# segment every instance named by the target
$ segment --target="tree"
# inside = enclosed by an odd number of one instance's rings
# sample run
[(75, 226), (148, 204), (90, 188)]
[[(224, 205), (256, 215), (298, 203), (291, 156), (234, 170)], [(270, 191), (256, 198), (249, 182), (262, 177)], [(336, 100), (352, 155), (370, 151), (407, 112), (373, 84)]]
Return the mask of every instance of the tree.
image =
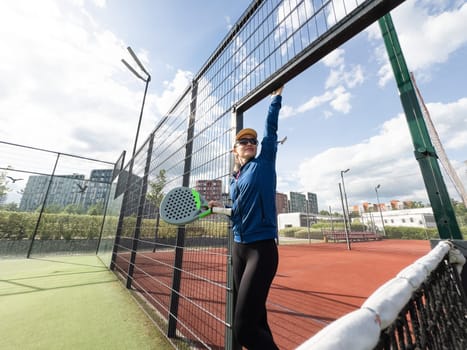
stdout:
[(6, 175), (4, 172), (0, 172), (0, 204), (6, 198), (8, 190), (9, 190), (7, 186), (6, 185)]
[(467, 224), (467, 210), (463, 203), (455, 200), (453, 199), (451, 199), (452, 204), (455, 212), (455, 214), (458, 220), (460, 225), (463, 226)]
[(163, 190), (166, 184), (166, 171), (165, 169), (161, 169), (156, 177), (155, 181), (150, 181), (149, 184), (150, 189), (146, 195), (146, 199), (157, 208), (159, 208), (159, 206), (164, 196), (164, 194)]
[[(161, 169), (156, 177), (155, 181), (148, 182), (150, 189), (146, 195), (146, 198), (148, 202), (155, 206), (156, 210), (155, 209), (156, 215), (156, 225), (154, 235), (154, 241), (157, 242), (159, 227), (160, 220), (159, 209), (160, 204), (164, 196), (163, 190), (166, 184), (166, 169)], [(154, 253), (156, 248), (156, 244), (154, 244), (153, 251)]]
[[(49, 204), (51, 205), (46, 205), (43, 212), (48, 213), (58, 213), (62, 212), (63, 208), (63, 207), (58, 204)], [(42, 208), (42, 205), (36, 209), (36, 212), (40, 212)]]
[(416, 208), (423, 208), (426, 206), (420, 201), (416, 201), (413, 203), (413, 207)]
[(104, 211), (104, 204), (101, 200), (100, 202), (96, 203), (89, 207), (89, 208), (86, 214), (95, 216), (99, 215), (103, 215)]
[(83, 212), (82, 208), (79, 205), (75, 204), (68, 204), (63, 210), (63, 212), (70, 214), (82, 214)]
[(403, 202), (404, 206), (404, 209), (407, 209), (422, 208), (426, 206), (420, 201), (405, 201)]
[(11, 203), (4, 204), (1, 208), (6, 211), (18, 211), (19, 209), (18, 204), (13, 202), (9, 202)]

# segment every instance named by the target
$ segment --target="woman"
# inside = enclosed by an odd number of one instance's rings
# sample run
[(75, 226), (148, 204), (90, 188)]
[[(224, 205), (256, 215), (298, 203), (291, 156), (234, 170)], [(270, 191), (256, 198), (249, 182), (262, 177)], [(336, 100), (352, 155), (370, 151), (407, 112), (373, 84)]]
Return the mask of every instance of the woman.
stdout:
[[(234, 244), (232, 253), (234, 286), (236, 293), (236, 298), (233, 329), (238, 343), (250, 350), (262, 350), (279, 349), (275, 343), (267, 321), (266, 301), (270, 287), (277, 270), (278, 262), (278, 252), (276, 244), (277, 232), (277, 222), (275, 202), (276, 186), (276, 173), (275, 166), (277, 150), (277, 140), (278, 116), (281, 105), (283, 86), (272, 93), (272, 99), (266, 120), (265, 133), (261, 143), (261, 151), (257, 157), (258, 140), (256, 131), (250, 128), (242, 129), (236, 136), (236, 141), (232, 151), (235, 158), (234, 172), (230, 184), (230, 194), (232, 201), (232, 214), (231, 219), (233, 224)], [(211, 202), (209, 206), (219, 206), (219, 202)]]

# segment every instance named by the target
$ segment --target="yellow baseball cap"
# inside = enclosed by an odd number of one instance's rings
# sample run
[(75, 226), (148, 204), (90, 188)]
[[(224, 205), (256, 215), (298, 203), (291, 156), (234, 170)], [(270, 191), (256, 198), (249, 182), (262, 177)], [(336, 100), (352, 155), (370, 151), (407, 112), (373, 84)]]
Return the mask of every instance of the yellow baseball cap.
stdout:
[(249, 128), (245, 128), (241, 130), (237, 133), (235, 140), (236, 138), (236, 141), (242, 138), (246, 135), (250, 135), (254, 136), (255, 140), (257, 137), (257, 132), (253, 129)]

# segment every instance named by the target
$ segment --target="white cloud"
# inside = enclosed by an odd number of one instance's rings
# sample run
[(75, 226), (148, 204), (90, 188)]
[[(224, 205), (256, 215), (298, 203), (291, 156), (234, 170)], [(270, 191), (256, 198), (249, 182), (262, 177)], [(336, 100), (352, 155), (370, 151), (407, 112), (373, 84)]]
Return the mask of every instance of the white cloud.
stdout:
[[(392, 12), (392, 18), (404, 56), (410, 71), (420, 71), (420, 74), (429, 75), (428, 70), (435, 64), (440, 64), (446, 62), (451, 54), (467, 43), (467, 3), (456, 6), (455, 2), (449, 3), (450, 8), (447, 10), (438, 3), (431, 1), (410, 1), (401, 5)], [(379, 73), (381, 87), (387, 83), (392, 72), (384, 45), (380, 45), (375, 51), (379, 61), (383, 64)], [(380, 27), (376, 22), (368, 30), (370, 39), (381, 38)], [(445, 6), (449, 6), (446, 1)]]
[(351, 94), (342, 86), (340, 86), (335, 89), (333, 95), (334, 93), (335, 98), (330, 102), (331, 107), (335, 110), (344, 113), (344, 114), (349, 112), (351, 108), (350, 100), (351, 98)]
[(435, 15), (430, 15), (430, 8), (421, 9), (417, 7), (415, 2), (410, 2), (406, 6), (402, 8), (396, 19), (396, 29), (400, 26), (401, 36), (401, 42), (407, 55), (408, 64), (415, 69), (424, 69), (436, 63), (442, 63), (447, 61), (449, 55), (465, 44), (467, 41), (465, 34), (467, 30), (467, 2), (460, 7)]
[(285, 106), (282, 106), (281, 111), (279, 117), (280, 119), (284, 119), (292, 117), (296, 115), (296, 112), (293, 107), (287, 105), (283, 105)]
[(320, 96), (314, 96), (304, 103), (297, 107), (287, 106), (289, 105), (284, 105), (281, 109), (280, 118), (283, 119), (290, 118), (302, 114), (319, 107), (326, 103), (331, 102), (334, 96), (331, 92), (326, 92)]
[(414, 186), (414, 168), (416, 161), (413, 157), (410, 148), (410, 137), (404, 117), (401, 115), (384, 123), (379, 133), (367, 140), (363, 140), (358, 144), (328, 149), (303, 162), (299, 169), (300, 182), (303, 188), (320, 188), (320, 206), (325, 207), (329, 205), (336, 206), (339, 198), (338, 183), (341, 182), (340, 171), (348, 168), (352, 169), (345, 176), (345, 182), (349, 201), (353, 205), (369, 198), (370, 190), (379, 183), (388, 190), (389, 185), (387, 172), (394, 174), (394, 180), (401, 176), (406, 176), (413, 180), (407, 181), (391, 181), (391, 185), (396, 186), (392, 190), (395, 196), (404, 193), (412, 193), (412, 188), (420, 186)]
[(354, 88), (360, 85), (364, 82), (364, 75), (362, 67), (360, 65), (356, 65), (350, 68), (347, 68), (342, 59), (342, 63), (337, 66), (333, 66), (327, 79), (325, 85), (326, 88), (331, 88), (336, 86), (342, 84), (349, 88)]
[(93, 0), (94, 3), (97, 7), (101, 8), (105, 8), (106, 6), (106, 0)]
[[(69, 152), (73, 150), (72, 134), (74, 126), (83, 127), (87, 125), (97, 130), (108, 130), (112, 120), (123, 118), (121, 106), (117, 107), (114, 101), (127, 101), (128, 97), (123, 88), (113, 79), (118, 71), (119, 57), (123, 44), (110, 33), (99, 29), (89, 22), (73, 4), (49, 2), (18, 2), (2, 3), (0, 24), (2, 43), (10, 49), (1, 51), (0, 60), (5, 63), (0, 69), (0, 73), (4, 79), (0, 86), (0, 109), (7, 119), (9, 128), (2, 131), (2, 137), (22, 143)], [(109, 131), (108, 138), (113, 135)]]
[(296, 109), (297, 113), (303, 113), (307, 112), (324, 104), (331, 101), (335, 97), (333, 93), (330, 91), (326, 91), (326, 92), (319, 96), (314, 96)]
[(344, 58), (345, 50), (341, 48), (337, 48), (330, 53), (322, 59), (322, 63), (326, 66), (331, 68), (338, 67), (344, 65)]
[[(249, 55), (248, 49), (241, 37), (236, 37), (230, 51), (233, 60), (238, 66), (232, 73), (232, 75), (227, 79), (230, 79), (237, 95), (236, 99), (245, 95), (249, 86), (251, 86), (251, 81), (255, 81), (255, 75), (259, 76), (264, 68), (264, 64), (260, 64), (258, 58), (253, 55)], [(254, 75), (249, 73), (255, 70)]]
[[(428, 103), (427, 108), (432, 119), (440, 139), (445, 149), (458, 149), (467, 146), (467, 131), (465, 128), (467, 125), (467, 98), (463, 98), (459, 100), (448, 104), (436, 103)], [(460, 125), (465, 127), (463, 128), (459, 128)]]
[[(293, 37), (289, 34), (296, 32), (300, 27), (300, 26), (310, 14), (314, 13), (314, 10), (310, 0), (306, 0), (301, 2), (297, 0), (290, 0), (292, 1), (283, 2), (278, 8), (277, 12), (276, 25), (278, 26), (274, 34), (274, 39), (278, 42), (282, 42), (289, 36), (290, 36), (281, 47), (281, 54), (285, 56), (288, 52), (288, 48), (294, 46)], [(292, 9), (296, 9), (291, 14), (290, 13)]]
[[(290, 118), (295, 116), (300, 115), (328, 104), (334, 111), (339, 112), (345, 114), (351, 111), (351, 106), (350, 101), (352, 94), (343, 86), (341, 85), (336, 87), (332, 90), (326, 90), (322, 95), (318, 96), (314, 96), (304, 103), (296, 107), (289, 106), (285, 105), (281, 110), (280, 117), (282, 119)], [(327, 117), (331, 117), (331, 113), (327, 112)]]
[[(120, 62), (120, 57), (132, 62), (122, 38), (100, 26), (84, 8), (85, 1), (17, 1), (0, 1), (0, 35), (4, 49), (0, 51), (0, 109), (1, 117), (0, 140), (113, 161), (123, 149), (131, 152), (145, 84), (133, 76)], [(329, 149), (303, 162), (298, 173), (279, 174), (278, 185), (299, 181), (308, 189), (319, 189), (320, 203), (338, 203), (337, 184), (340, 180), (339, 171), (348, 167), (352, 170), (345, 176), (349, 198), (352, 202), (372, 198), (375, 184), (381, 183), (381, 196), (387, 198), (424, 200), (426, 193), (413, 152), (405, 118), (401, 114), (382, 124), (376, 135), (352, 145)], [(444, 62), (466, 42), (467, 3), (459, 2), (443, 15), (439, 15), (439, 8), (446, 9), (445, 1), (414, 1), (404, 3), (392, 12), (407, 60), (418, 76), (430, 73), (429, 69)], [(351, 112), (354, 89), (362, 85), (366, 78), (367, 66), (346, 64), (344, 49), (337, 49), (321, 61), (329, 70), (329, 76), (323, 80), (323, 92), (311, 97), (302, 95), (305, 90), (289, 92), (301, 99), (298, 106), (283, 105), (280, 116), (283, 120), (321, 108), (318, 112), (328, 118)], [(427, 104), (445, 148), (449, 152), (462, 152), (467, 142), (467, 97), (450, 103), (431, 102)], [(157, 95), (151, 90), (156, 81), (150, 83), (139, 140), (144, 139), (190, 83), (193, 76), (191, 72), (171, 66), (173, 77), (165, 82)], [(384, 45), (377, 48), (378, 56), (385, 64), (380, 71), (382, 79), (393, 79)], [(154, 59), (147, 50), (136, 48), (137, 55), (149, 70)], [(283, 35), (298, 24), (299, 16), (290, 19), (276, 35)], [(95, 0), (93, 5), (105, 7), (105, 0)], [(244, 52), (238, 52), (236, 57), (240, 62), (244, 57)], [(246, 70), (257, 62), (244, 62)], [(309, 6), (310, 2), (306, 1), (300, 6)], [(289, 7), (296, 2), (284, 2)], [(210, 105), (217, 103), (214, 97)]]
[[(302, 162), (298, 172), (299, 181), (302, 187), (308, 189), (319, 189), (320, 207), (325, 208), (329, 205), (339, 206), (339, 196), (337, 184), (341, 182), (340, 171), (348, 168), (352, 170), (345, 175), (345, 183), (350, 202), (354, 205), (371, 199), (374, 195), (374, 188), (377, 184), (381, 184), (381, 195), (388, 201), (392, 199), (404, 200), (409, 199), (427, 202), (427, 195), (419, 167), (413, 153), (412, 140), (404, 114), (400, 115), (384, 122), (376, 135), (353, 145), (331, 148), (324, 151)], [(467, 125), (467, 97), (454, 102), (446, 104), (438, 103), (429, 103), (427, 107), (438, 131), (441, 141), (446, 148), (461, 148), (466, 146), (467, 140), (465, 128), (459, 128), (459, 125)], [(446, 184), (450, 189), (450, 193), (454, 193), (451, 182), (446, 178)], [(458, 168), (463, 167), (457, 163)]]
[(183, 91), (189, 86), (193, 76), (193, 73), (189, 72), (190, 71), (177, 70), (174, 79), (171, 81), (163, 81), (164, 90), (161, 95), (154, 98), (155, 102), (155, 106), (157, 110), (160, 115), (165, 115), (176, 101), (176, 99), (180, 97)]
[[(320, 207), (325, 209), (329, 205), (339, 207), (340, 201), (337, 185), (340, 181), (340, 169), (352, 168), (345, 177), (349, 198), (354, 205), (374, 198), (374, 188), (378, 183), (382, 185), (380, 194), (385, 200), (396, 199), (403, 200), (408, 199), (428, 202), (427, 194), (419, 166), (413, 155), (413, 147), (405, 116), (402, 114), (383, 123), (377, 134), (356, 144), (328, 149), (302, 162), (298, 174), (300, 186), (305, 189), (318, 189)], [(459, 1), (456, 6), (452, 2), (416, 1), (404, 3), (392, 14), (406, 58), (411, 70), (414, 69), (421, 80), (429, 79), (433, 66), (444, 64), (454, 52), (464, 45), (467, 40), (465, 36), (467, 21), (466, 12), (467, 4)], [(351, 109), (351, 89), (362, 84), (366, 78), (362, 66), (346, 66), (344, 49), (337, 49), (322, 60), (323, 64), (331, 69), (325, 84), (327, 91), (319, 96), (315, 96), (297, 108), (290, 107), (286, 115), (291, 116), (329, 104), (335, 112), (346, 113)], [(445, 149), (449, 152), (462, 152), (467, 144), (467, 122), (466, 97), (449, 103), (431, 102), (427, 106)], [(384, 45), (380, 45), (375, 48), (377, 62), (380, 64), (379, 77), (381, 86), (394, 79)], [(368, 31), (370, 38), (381, 40), (380, 28), (376, 23)], [(446, 178), (446, 184), (451, 195), (455, 192), (450, 181)], [(454, 37), (452, 42), (442, 44), (449, 37)], [(467, 174), (460, 174), (465, 178)]]
[(327, 20), (328, 26), (332, 26), (339, 21), (344, 17), (349, 14), (352, 10), (356, 8), (358, 4), (357, 1), (351, 0), (343, 0), (341, 1), (332, 1), (327, 4), (328, 8), (326, 12), (327, 14)]
[(230, 30), (233, 26), (232, 21), (230, 17), (231, 16), (225, 16), (224, 19), (225, 17), (226, 26), (227, 30)]
[[(345, 114), (349, 113), (352, 107), (351, 102), (352, 95), (350, 90), (360, 86), (365, 81), (363, 69), (359, 64), (348, 68), (345, 62), (345, 49), (338, 48), (326, 56), (321, 62), (327, 67), (331, 68), (328, 76), (325, 82), (325, 86), (326, 91), (321, 95), (312, 97), (298, 107), (284, 106), (281, 111), (281, 118), (284, 119), (296, 116), (325, 105), (328, 104), (330, 108), (336, 112)], [(330, 117), (332, 113), (327, 112), (325, 117)]]
[[(0, 50), (0, 108), (3, 124), (9, 127), (0, 129), (0, 139), (11, 142), (111, 161), (115, 160), (124, 149), (131, 153), (133, 145), (145, 84), (139, 80), (119, 61), (123, 58), (132, 65), (138, 67), (126, 50), (127, 45), (113, 33), (99, 26), (84, 8), (84, 3), (80, 1), (70, 2), (45, 0), (41, 2), (21, 1), (0, 2), (0, 35), (3, 47), (9, 50)], [(140, 142), (146, 138), (160, 116), (166, 112), (190, 81), (191, 73), (180, 70), (175, 73), (173, 81), (164, 83), (166, 90), (158, 96), (148, 92), (139, 138)], [(135, 53), (146, 68), (151, 71), (149, 51), (140, 49)], [(95, 1), (96, 6), (105, 7), (105, 1)]]

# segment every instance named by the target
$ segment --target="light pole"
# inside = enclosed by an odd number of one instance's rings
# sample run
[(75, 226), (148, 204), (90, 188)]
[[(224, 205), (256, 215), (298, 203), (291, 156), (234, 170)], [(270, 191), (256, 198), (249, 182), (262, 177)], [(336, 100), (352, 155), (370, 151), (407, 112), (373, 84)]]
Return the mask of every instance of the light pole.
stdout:
[(304, 194), (302, 191), (301, 193), (305, 195), (305, 207), (306, 211), (307, 219), (307, 226), (308, 238), (309, 244), (311, 244), (310, 223), (310, 218), (309, 220), (310, 213), (309, 215), (308, 200), (306, 198), (306, 194)]
[(329, 211), (331, 223), (331, 231), (334, 233), (333, 219), (332, 214), (332, 210), (330, 205), (329, 207)]
[[(127, 47), (127, 49), (141, 70), (146, 74), (146, 79), (141, 75), (123, 59), (121, 59), (122, 63), (139, 79), (145, 82), (145, 88), (140, 113), (134, 143), (132, 155), (129, 163), (128, 176), (126, 182), (126, 187), (123, 199), (124, 204), (129, 192), (130, 184), (131, 186), (133, 168), (135, 161), (136, 150), (139, 134), (143, 113), (148, 86), (151, 79), (150, 75), (141, 63), (131, 48), (132, 47)], [(131, 255), (127, 275), (128, 277), (126, 283), (127, 288), (131, 288), (131, 284), (133, 279), (134, 263), (136, 258), (137, 240), (139, 233), (138, 229), (136, 229), (133, 239)], [(117, 235), (113, 253), (112, 254), (112, 265), (114, 264), (117, 251), (117, 243), (119, 242), (123, 224), (124, 216), (123, 209), (120, 214), (117, 230)]]
[(351, 232), (351, 224), (350, 213), (349, 213), (347, 197), (345, 187), (344, 178), (343, 174), (351, 170), (348, 167), (346, 170), (340, 171), (342, 182), (343, 194), (344, 192), (345, 205), (344, 216), (348, 217), (347, 218), (348, 226), (348, 231)]
[(344, 224), (345, 233), (347, 244), (348, 250), (351, 250), (351, 246), (349, 234), (349, 230), (348, 229), (346, 216), (344, 202), (343, 198), (342, 189), (341, 183), (339, 183), (339, 189), (342, 206), (343, 210)]
[(369, 216), (371, 224), (373, 234), (374, 233), (376, 233), (376, 227), (373, 215), (372, 214), (373, 210), (373, 206), (369, 208)]
[(123, 59), (121, 59), (122, 63), (138, 78), (144, 82), (145, 82), (145, 87), (142, 104), (139, 117), (137, 129), (135, 137), (134, 145), (133, 149), (132, 158), (134, 158), (136, 151), (137, 144), (143, 113), (145, 102), (147, 92), (149, 83), (151, 80), (151, 76), (144, 67), (136, 55), (131, 48), (132, 47), (127, 47), (127, 49), (141, 70), (146, 74), (146, 79), (141, 75), (130, 65)]
[(376, 195), (377, 199), (378, 206), (380, 214), (380, 216), (382, 224), (383, 236), (386, 236), (385, 229), (385, 227), (382, 212), (380, 203), (379, 199), (378, 190), (380, 188), (380, 184), (378, 184), (375, 188)]

